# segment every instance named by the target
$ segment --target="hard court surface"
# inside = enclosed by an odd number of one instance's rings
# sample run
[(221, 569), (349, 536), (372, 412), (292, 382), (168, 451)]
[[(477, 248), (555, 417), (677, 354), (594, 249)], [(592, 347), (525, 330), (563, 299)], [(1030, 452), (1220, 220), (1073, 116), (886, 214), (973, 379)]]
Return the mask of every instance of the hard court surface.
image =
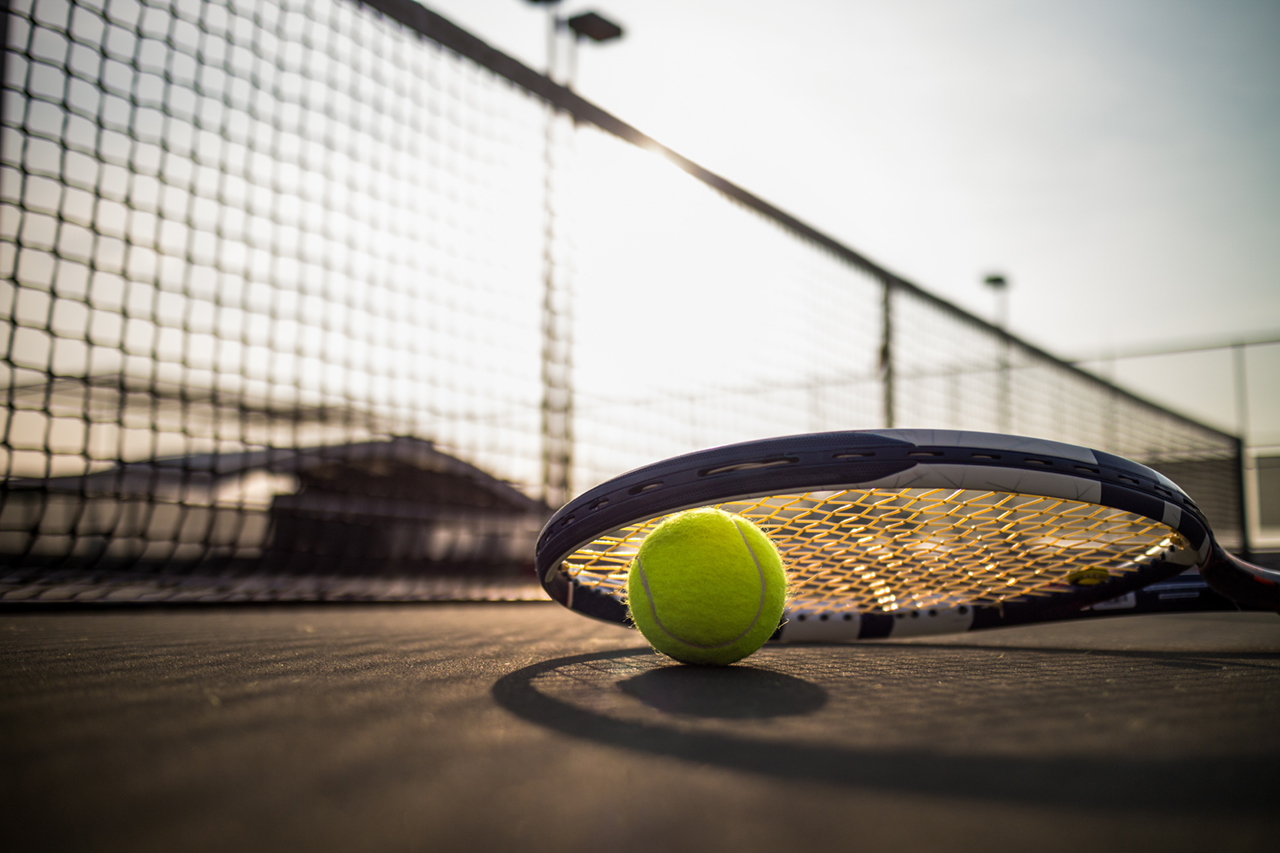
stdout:
[(939, 638), (838, 646), (770, 646), (741, 664), (720, 670), (677, 666), (649, 652), (635, 632), (585, 619), (549, 603), (84, 610), (0, 613), (0, 774), (7, 850), (146, 851), (755, 850), (1275, 850), (1280, 824), (1280, 617), (1273, 614), (1169, 615), (1082, 621)]

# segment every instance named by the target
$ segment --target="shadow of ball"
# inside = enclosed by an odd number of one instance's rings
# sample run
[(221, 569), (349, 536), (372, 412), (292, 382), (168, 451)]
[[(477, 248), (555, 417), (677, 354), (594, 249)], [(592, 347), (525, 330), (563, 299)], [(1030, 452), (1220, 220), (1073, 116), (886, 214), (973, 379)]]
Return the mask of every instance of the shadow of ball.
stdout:
[(824, 689), (805, 680), (774, 671), (738, 665), (730, 667), (669, 666), (651, 670), (617, 683), (620, 690), (649, 706), (664, 713), (706, 718), (752, 719), (809, 714), (822, 707), (829, 697)]

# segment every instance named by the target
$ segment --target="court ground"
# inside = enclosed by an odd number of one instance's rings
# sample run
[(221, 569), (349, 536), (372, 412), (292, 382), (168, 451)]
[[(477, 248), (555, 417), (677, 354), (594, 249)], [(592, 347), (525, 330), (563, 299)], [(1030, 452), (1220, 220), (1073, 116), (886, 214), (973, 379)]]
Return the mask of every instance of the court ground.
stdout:
[(1116, 618), (930, 639), (842, 646), (768, 647), (742, 664), (721, 670), (674, 666), (648, 651), (635, 632), (586, 620), (551, 603), (183, 607), (0, 612), (0, 739), (7, 850), (147, 851), (758, 850), (826, 849), (1272, 850), (1280, 827), (1280, 617), (1269, 614), (1212, 614)]

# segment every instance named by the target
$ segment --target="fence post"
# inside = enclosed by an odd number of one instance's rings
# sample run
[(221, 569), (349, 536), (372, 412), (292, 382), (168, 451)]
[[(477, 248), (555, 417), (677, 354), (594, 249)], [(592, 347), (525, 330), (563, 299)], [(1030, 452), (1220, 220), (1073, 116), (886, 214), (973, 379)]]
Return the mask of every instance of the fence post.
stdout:
[(893, 346), (892, 347), (893, 331), (892, 300), (893, 280), (885, 275), (882, 279), (883, 286), (882, 307), (881, 341), (879, 361), (879, 369), (882, 381), (884, 418), (886, 428), (895, 428), (895, 407), (894, 390), (895, 376)]
[(1236, 437), (1235, 441), (1237, 486), (1240, 532), (1240, 557), (1245, 560), (1252, 560), (1252, 554), (1250, 538), (1247, 484), (1248, 468), (1247, 445), (1242, 437)]
[(558, 209), (558, 192), (564, 176), (558, 176), (556, 159), (557, 125), (561, 118), (559, 105), (548, 102), (544, 172), (544, 233), (541, 370), (542, 397), (541, 410), (542, 500), (553, 510), (566, 503), (571, 495), (571, 472), (573, 443), (572, 324), (567, 259), (557, 257), (557, 249), (564, 241), (564, 223)]

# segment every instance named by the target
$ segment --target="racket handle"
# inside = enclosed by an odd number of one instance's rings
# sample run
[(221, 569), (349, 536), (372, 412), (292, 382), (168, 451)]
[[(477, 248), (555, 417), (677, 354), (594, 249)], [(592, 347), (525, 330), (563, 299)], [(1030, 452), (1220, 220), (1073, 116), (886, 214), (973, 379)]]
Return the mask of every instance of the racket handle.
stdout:
[(1208, 561), (1201, 569), (1202, 576), (1212, 589), (1230, 599), (1244, 609), (1265, 610), (1280, 612), (1280, 572), (1248, 563), (1225, 551), (1215, 544)]

